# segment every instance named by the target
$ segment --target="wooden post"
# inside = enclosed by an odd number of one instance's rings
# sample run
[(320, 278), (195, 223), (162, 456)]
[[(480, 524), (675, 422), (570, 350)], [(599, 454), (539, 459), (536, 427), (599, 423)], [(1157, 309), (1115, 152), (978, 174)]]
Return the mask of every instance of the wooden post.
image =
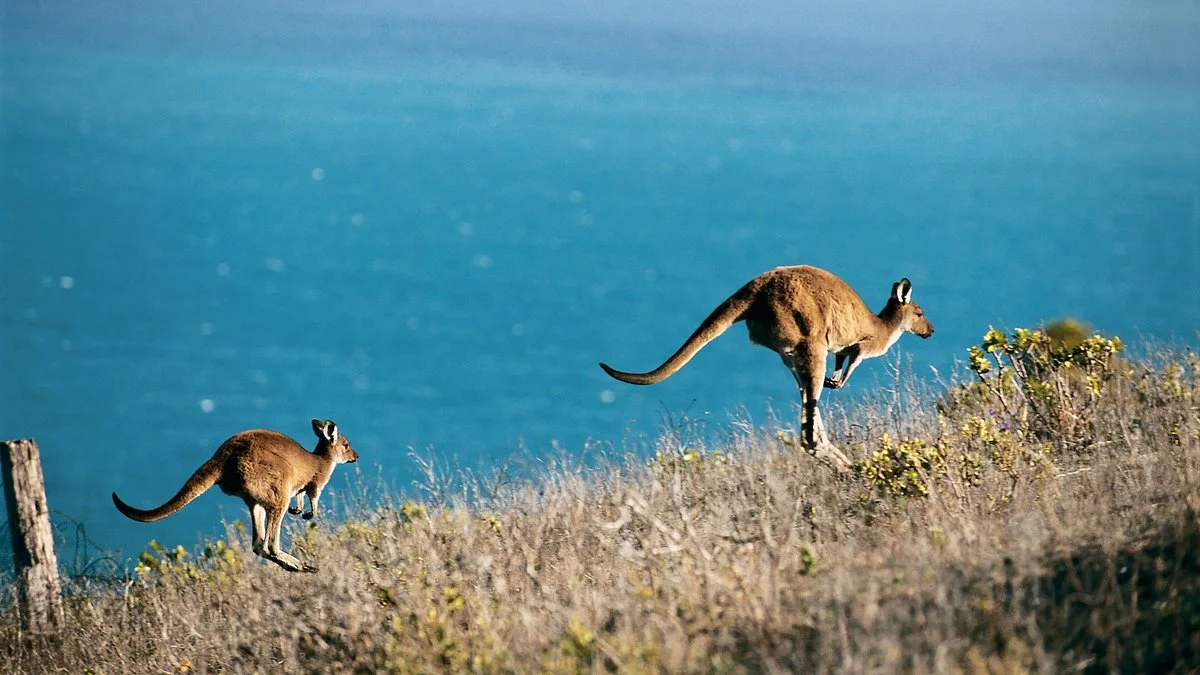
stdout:
[(22, 622), (25, 628), (34, 632), (48, 632), (60, 624), (62, 608), (62, 598), (43, 476), (38, 448), (33, 439), (0, 442), (0, 472), (3, 476), (9, 526), (12, 536), (15, 570), (18, 583), (18, 600)]

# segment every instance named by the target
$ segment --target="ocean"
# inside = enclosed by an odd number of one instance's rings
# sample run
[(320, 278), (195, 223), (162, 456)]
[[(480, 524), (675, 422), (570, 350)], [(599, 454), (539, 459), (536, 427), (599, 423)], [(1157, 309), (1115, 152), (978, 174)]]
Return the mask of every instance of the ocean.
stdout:
[[(894, 281), (906, 276), (938, 332), (930, 341), (904, 336), (893, 349), (913, 379), (949, 378), (988, 326), (1011, 328), (1072, 316), (1131, 341), (1197, 346), (1200, 308), (1200, 56), (1185, 50), (1139, 62), (1137, 46), (1034, 55), (1018, 61), (983, 48), (958, 60), (934, 47), (860, 55), (830, 39), (814, 47), (647, 22), (631, 27), (523, 18), (421, 17), (250, 6), (176, 12), (131, 1), (65, 11), (13, 4), (0, 27), (0, 433), (38, 440), (65, 567), (106, 552), (123, 561), (153, 540), (190, 547), (225, 519), (246, 518), (241, 502), (213, 490), (173, 517), (149, 526), (124, 519), (110, 504), (113, 490), (136, 507), (160, 505), (233, 432), (261, 426), (286, 433), (312, 448), (310, 418), (334, 419), (360, 452), (360, 465), (338, 469), (324, 504), (363, 486), (420, 498), (412, 450), (483, 472), (511, 458), (635, 450), (651, 442), (662, 425), (689, 419), (717, 439), (737, 419), (795, 415), (796, 385), (772, 353), (750, 345), (737, 325), (664, 384), (638, 389), (607, 378), (597, 361), (627, 370), (649, 370), (671, 354), (716, 305), (754, 275), (778, 265), (817, 264), (845, 278), (873, 308), (881, 308)], [(847, 389), (826, 396), (849, 400), (892, 377), (883, 359), (864, 363)], [(1184, 3), (1159, 26), (1200, 25)]]

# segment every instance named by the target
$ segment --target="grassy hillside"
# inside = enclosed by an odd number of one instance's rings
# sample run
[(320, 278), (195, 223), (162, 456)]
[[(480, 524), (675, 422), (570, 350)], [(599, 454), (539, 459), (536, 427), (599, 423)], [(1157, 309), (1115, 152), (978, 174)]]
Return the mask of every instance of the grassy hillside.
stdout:
[(1118, 341), (1097, 337), (1062, 340), (1034, 331), (990, 332), (969, 357), (972, 381), (924, 394), (900, 387), (825, 418), (847, 454), (860, 460), (853, 473), (840, 475), (795, 446), (793, 430), (732, 425), (720, 447), (705, 447), (677, 429), (663, 433), (652, 461), (630, 459), (587, 470), (560, 464), (532, 481), (490, 484), (468, 505), (450, 498), (361, 509), (350, 521), (305, 528), (293, 519), (292, 551), (320, 565), (318, 574), (289, 574), (250, 555), (243, 531), (191, 551), (151, 550), (133, 577), (107, 590), (85, 589), (69, 599), (64, 630), (51, 636), (24, 635), (11, 611), (0, 617), (0, 662), (15, 672), (443, 672), (965, 672), (1196, 672), (1200, 663), (1200, 358), (1180, 352), (1130, 360)]

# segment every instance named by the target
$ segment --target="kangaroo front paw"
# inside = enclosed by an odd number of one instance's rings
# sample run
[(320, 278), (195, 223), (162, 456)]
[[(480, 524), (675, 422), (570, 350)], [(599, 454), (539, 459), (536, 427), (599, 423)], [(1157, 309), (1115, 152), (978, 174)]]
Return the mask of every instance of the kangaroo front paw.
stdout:
[(832, 378), (827, 377), (824, 381), (823, 386), (825, 388), (832, 389), (836, 389), (840, 388), (841, 384), (837, 381)]
[(303, 513), (302, 512), (302, 508), (296, 507), (291, 507), (289, 508), (288, 509), (288, 513), (291, 514), (295, 515)]
[(303, 520), (311, 520), (315, 517), (315, 513), (313, 512), (307, 512), (302, 515)]

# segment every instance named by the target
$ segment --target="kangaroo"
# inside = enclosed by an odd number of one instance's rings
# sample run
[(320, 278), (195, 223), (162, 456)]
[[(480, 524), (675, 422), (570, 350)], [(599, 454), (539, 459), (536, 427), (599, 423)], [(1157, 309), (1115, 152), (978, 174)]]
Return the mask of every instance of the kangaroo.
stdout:
[[(253, 529), (253, 551), (289, 571), (317, 572), (317, 568), (304, 563), (280, 548), (280, 534), (284, 512), (301, 513), (304, 495), (308, 496), (310, 509), (302, 517), (310, 520), (317, 515), (319, 497), (337, 464), (357, 462), (359, 456), (332, 420), (321, 421), (314, 418), (311, 424), (319, 442), (311, 454), (290, 437), (277, 432), (258, 429), (239, 432), (222, 443), (212, 458), (196, 470), (174, 497), (161, 506), (150, 510), (136, 509), (123, 502), (114, 491), (112, 498), (117, 509), (128, 518), (143, 522), (153, 522), (174, 514), (215, 484), (226, 494), (242, 498), (250, 510)], [(296, 499), (296, 507), (288, 508), (293, 495)]]
[[(935, 331), (921, 308), (911, 301), (912, 285), (907, 277), (895, 283), (884, 309), (875, 315), (847, 283), (828, 271), (806, 265), (775, 268), (754, 278), (721, 304), (705, 319), (687, 341), (664, 364), (647, 373), (622, 372), (600, 363), (605, 372), (616, 379), (636, 385), (648, 385), (662, 381), (683, 367), (699, 350), (738, 321), (746, 322), (752, 344), (762, 345), (778, 353), (799, 386), (803, 411), (801, 425), (803, 445), (812, 452), (819, 444), (845, 469), (851, 462), (827, 439), (817, 406), (823, 387), (842, 388), (862, 360), (884, 354), (905, 331), (928, 339)], [(835, 353), (834, 376), (826, 377), (826, 353)]]

